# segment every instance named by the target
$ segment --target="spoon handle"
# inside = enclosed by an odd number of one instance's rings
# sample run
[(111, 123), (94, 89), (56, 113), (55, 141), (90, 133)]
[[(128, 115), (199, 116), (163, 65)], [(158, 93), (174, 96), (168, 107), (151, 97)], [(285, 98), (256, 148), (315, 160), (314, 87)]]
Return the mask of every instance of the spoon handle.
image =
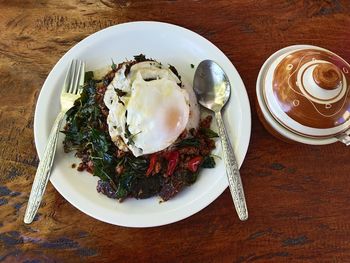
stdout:
[(223, 156), (226, 167), (226, 171), (229, 183), (230, 190), (236, 210), (240, 220), (244, 221), (248, 219), (248, 212), (245, 199), (243, 187), (238, 166), (234, 153), (234, 152), (227, 134), (222, 117), (221, 112), (219, 111), (215, 113), (216, 120), (219, 131), (219, 135), (221, 140)]

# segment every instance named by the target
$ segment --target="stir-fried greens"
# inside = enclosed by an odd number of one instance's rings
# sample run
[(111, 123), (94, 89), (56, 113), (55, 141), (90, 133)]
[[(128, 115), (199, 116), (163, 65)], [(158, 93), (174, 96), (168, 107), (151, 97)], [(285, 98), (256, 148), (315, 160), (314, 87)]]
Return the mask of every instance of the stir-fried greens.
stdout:
[[(65, 134), (64, 145), (65, 152), (75, 151), (81, 162), (77, 169), (81, 171), (86, 170), (99, 178), (97, 191), (106, 195), (111, 198), (122, 200), (128, 197), (145, 198), (158, 195), (165, 201), (171, 198), (184, 187), (194, 183), (201, 168), (213, 168), (215, 164), (214, 158), (210, 155), (215, 146), (213, 138), (218, 137), (216, 133), (210, 129), (211, 115), (200, 122), (200, 128), (196, 130), (185, 131), (172, 146), (158, 153), (136, 157), (130, 152), (121, 151), (112, 141), (108, 131), (107, 121), (108, 111), (102, 100), (107, 87), (112, 80), (116, 71), (121, 67), (122, 63), (118, 65), (113, 63), (110, 72), (101, 80), (93, 79), (93, 72), (87, 72), (81, 97), (75, 101), (74, 107), (67, 112), (67, 121), (63, 133)], [(133, 61), (127, 62), (129, 67), (134, 64), (147, 59), (142, 55), (138, 55)]]

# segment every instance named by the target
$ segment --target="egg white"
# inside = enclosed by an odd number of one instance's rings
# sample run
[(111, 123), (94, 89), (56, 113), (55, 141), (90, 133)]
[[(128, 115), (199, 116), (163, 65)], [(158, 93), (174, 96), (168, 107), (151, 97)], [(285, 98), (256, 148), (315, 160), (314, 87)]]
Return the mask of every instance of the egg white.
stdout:
[[(107, 120), (110, 136), (119, 149), (126, 151), (130, 150), (135, 156), (154, 153), (163, 150), (173, 144), (182, 132), (186, 129), (197, 128), (199, 121), (199, 107), (191, 85), (183, 81), (183, 87), (178, 87), (181, 82), (177, 76), (168, 68), (155, 61), (147, 61), (133, 65), (130, 69), (129, 75), (125, 76), (126, 65), (117, 71), (113, 80), (107, 88), (104, 98), (104, 102), (110, 111)], [(125, 92), (124, 96), (118, 97), (117, 90)]]

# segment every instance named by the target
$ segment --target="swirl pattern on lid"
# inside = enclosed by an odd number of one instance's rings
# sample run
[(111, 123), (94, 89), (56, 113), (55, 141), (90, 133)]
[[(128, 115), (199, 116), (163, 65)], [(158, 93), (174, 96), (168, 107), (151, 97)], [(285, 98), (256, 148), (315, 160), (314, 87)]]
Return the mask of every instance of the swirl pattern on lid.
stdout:
[(349, 72), (350, 66), (340, 57), (330, 52), (324, 50), (312, 49), (304, 49), (289, 54), (281, 60), (274, 70), (272, 83), (273, 93), (281, 109), (291, 118), (297, 122), (308, 127), (324, 129), (337, 127), (350, 120), (350, 87)]

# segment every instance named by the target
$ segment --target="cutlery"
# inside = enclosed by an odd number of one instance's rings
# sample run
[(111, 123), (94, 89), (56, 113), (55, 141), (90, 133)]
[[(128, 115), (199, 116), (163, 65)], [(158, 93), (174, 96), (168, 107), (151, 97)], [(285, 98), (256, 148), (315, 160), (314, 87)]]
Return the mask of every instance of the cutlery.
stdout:
[(215, 117), (217, 124), (222, 145), (223, 157), (226, 167), (226, 171), (228, 179), (230, 191), (233, 199), (234, 205), (240, 220), (244, 221), (248, 219), (248, 213), (243, 187), (237, 162), (223, 121), (221, 111), (230, 97), (231, 86), (227, 76), (221, 67), (213, 61), (209, 60), (204, 60), (197, 67), (194, 78), (193, 87), (199, 102), (202, 106), (214, 112)]
[(60, 128), (66, 113), (73, 105), (75, 100), (79, 98), (84, 82), (85, 66), (84, 62), (77, 60), (73, 60), (71, 63), (65, 78), (65, 80), (60, 99), (61, 105), (61, 110), (53, 124), (43, 156), (38, 166), (32, 187), (24, 218), (25, 224), (30, 224), (33, 220), (38, 210), (49, 179), (52, 166), (56, 150), (57, 141)]

